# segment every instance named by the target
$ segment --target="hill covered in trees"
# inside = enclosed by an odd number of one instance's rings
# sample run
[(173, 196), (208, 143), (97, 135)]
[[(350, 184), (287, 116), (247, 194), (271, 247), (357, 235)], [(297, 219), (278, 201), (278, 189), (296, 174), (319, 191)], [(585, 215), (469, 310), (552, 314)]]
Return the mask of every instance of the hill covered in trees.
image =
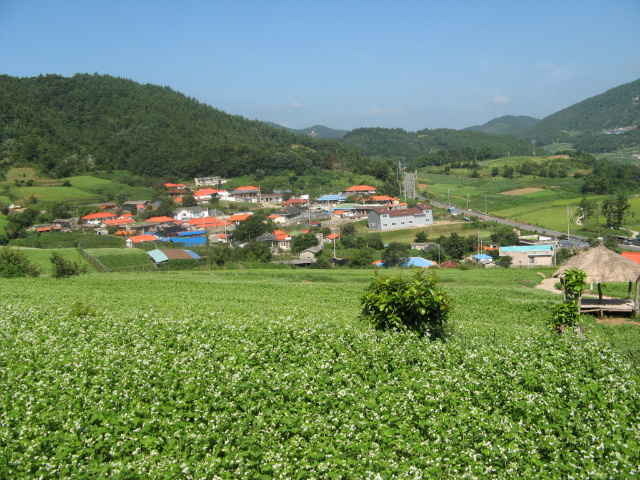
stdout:
[(409, 132), (399, 128), (395, 129), (381, 128), (360, 128), (347, 133), (342, 140), (346, 145), (361, 150), (364, 154), (372, 157), (401, 159), (410, 163), (416, 159), (433, 152), (454, 150), (467, 152), (470, 158), (475, 158), (479, 160), (510, 155), (526, 155), (531, 153), (531, 143), (527, 141), (508, 136), (492, 135), (471, 131), (448, 129), (426, 129), (415, 132)]
[(572, 143), (576, 149), (597, 153), (598, 152), (610, 151), (623, 147), (640, 145), (640, 131), (637, 127), (640, 122), (640, 79), (614, 88), (578, 103), (546, 117), (537, 123), (516, 133), (517, 137), (530, 140), (534, 138), (538, 144), (543, 145), (559, 142)]
[(345, 130), (338, 130), (327, 127), (326, 126), (318, 125), (302, 129), (295, 129), (288, 127), (283, 126), (272, 122), (265, 122), (268, 124), (276, 128), (283, 129), (293, 133), (299, 134), (308, 135), (314, 138), (333, 138), (338, 139), (343, 137), (349, 131)]
[(528, 116), (519, 116), (507, 115), (492, 120), (484, 124), (465, 128), (462, 130), (467, 130), (496, 135), (512, 135), (539, 122), (538, 119)]
[(184, 178), (202, 175), (240, 176), (261, 169), (266, 175), (289, 171), (299, 174), (337, 166), (349, 170), (362, 170), (369, 162), (360, 152), (335, 140), (320, 140), (274, 128), (264, 123), (225, 113), (165, 87), (148, 84), (144, 85), (130, 80), (103, 75), (78, 74), (70, 78), (54, 75), (23, 78), (0, 75), (0, 158), (3, 166), (18, 165), (34, 166), (47, 175), (65, 177), (93, 170), (127, 170), (136, 175)]

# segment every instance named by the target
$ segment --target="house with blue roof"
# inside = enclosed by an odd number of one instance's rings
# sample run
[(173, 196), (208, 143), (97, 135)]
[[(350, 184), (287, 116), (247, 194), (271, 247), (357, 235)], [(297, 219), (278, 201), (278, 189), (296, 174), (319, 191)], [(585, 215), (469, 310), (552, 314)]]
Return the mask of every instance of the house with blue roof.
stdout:
[(499, 257), (508, 256), (512, 256), (512, 262), (511, 266), (515, 267), (520, 266), (524, 267), (547, 266), (553, 266), (554, 255), (555, 253), (553, 245), (527, 245), (523, 246), (512, 246), (500, 247), (499, 252)]
[(326, 206), (337, 205), (345, 201), (348, 198), (339, 194), (326, 194), (317, 198), (316, 201), (318, 204)]

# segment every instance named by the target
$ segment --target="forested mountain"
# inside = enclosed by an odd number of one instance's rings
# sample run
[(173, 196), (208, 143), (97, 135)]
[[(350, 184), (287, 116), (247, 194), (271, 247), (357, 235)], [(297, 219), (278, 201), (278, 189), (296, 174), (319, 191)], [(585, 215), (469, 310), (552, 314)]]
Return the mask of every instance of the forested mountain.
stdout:
[(492, 120), (484, 124), (465, 128), (462, 130), (467, 130), (496, 135), (511, 135), (516, 133), (539, 122), (538, 119), (528, 116), (519, 116), (507, 115)]
[(637, 126), (640, 122), (640, 79), (609, 90), (602, 94), (592, 97), (544, 118), (539, 122), (515, 134), (519, 138), (531, 140), (535, 139), (537, 143), (541, 145), (562, 142), (572, 143), (576, 149), (593, 152), (611, 151), (626, 146), (640, 145), (640, 130)]
[(0, 159), (5, 167), (12, 164), (32, 165), (49, 175), (63, 177), (91, 170), (128, 170), (133, 173), (146, 176), (186, 178), (201, 175), (239, 176), (261, 169), (266, 175), (287, 170), (298, 174), (338, 165), (346, 169), (364, 169), (368, 161), (360, 152), (335, 140), (316, 140), (307, 135), (299, 135), (238, 116), (230, 115), (165, 87), (140, 84), (130, 80), (103, 75), (78, 74), (70, 78), (54, 75), (25, 78), (0, 75)]
[(442, 150), (448, 150), (467, 151), (471, 156), (479, 159), (494, 158), (510, 155), (527, 155), (531, 153), (531, 143), (509, 136), (499, 136), (470, 131), (462, 131), (450, 129), (427, 129), (416, 132), (408, 132), (402, 129), (370, 128), (360, 128), (347, 133), (341, 140), (351, 147), (360, 149), (366, 156), (403, 159), (410, 162), (431, 152)]
[(268, 124), (276, 128), (284, 129), (292, 133), (308, 135), (314, 138), (322, 139), (323, 138), (333, 138), (338, 139), (343, 137), (349, 131), (345, 130), (340, 130), (332, 129), (328, 127), (320, 125), (317, 125), (303, 129), (294, 129), (287, 127), (271, 122), (265, 122)]

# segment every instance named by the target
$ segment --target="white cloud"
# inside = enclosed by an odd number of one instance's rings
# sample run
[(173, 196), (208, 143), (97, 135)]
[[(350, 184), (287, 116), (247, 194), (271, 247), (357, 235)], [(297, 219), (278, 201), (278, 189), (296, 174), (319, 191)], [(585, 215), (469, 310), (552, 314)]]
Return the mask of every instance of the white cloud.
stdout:
[(504, 105), (512, 102), (513, 101), (513, 97), (512, 96), (503, 94), (499, 92), (496, 92), (492, 94), (492, 98), (490, 103), (493, 105)]
[(354, 112), (348, 115), (351, 117), (371, 117), (383, 115), (386, 113), (383, 109), (373, 107), (369, 109), (370, 110), (355, 112)]
[(297, 102), (292, 102), (291, 106), (296, 109), (300, 109), (304, 107), (303, 106), (301, 103)]
[(538, 62), (535, 67), (548, 75), (555, 78), (560, 79), (568, 78), (574, 75), (569, 67)]

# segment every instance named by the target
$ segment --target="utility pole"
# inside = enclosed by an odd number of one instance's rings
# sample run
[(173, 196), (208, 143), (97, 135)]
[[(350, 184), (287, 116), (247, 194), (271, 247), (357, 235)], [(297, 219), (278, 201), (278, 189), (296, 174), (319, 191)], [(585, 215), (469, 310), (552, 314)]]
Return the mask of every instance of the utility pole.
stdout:
[(489, 220), (488, 219), (488, 215), (487, 200), (487, 196), (485, 193), (485, 221)]

